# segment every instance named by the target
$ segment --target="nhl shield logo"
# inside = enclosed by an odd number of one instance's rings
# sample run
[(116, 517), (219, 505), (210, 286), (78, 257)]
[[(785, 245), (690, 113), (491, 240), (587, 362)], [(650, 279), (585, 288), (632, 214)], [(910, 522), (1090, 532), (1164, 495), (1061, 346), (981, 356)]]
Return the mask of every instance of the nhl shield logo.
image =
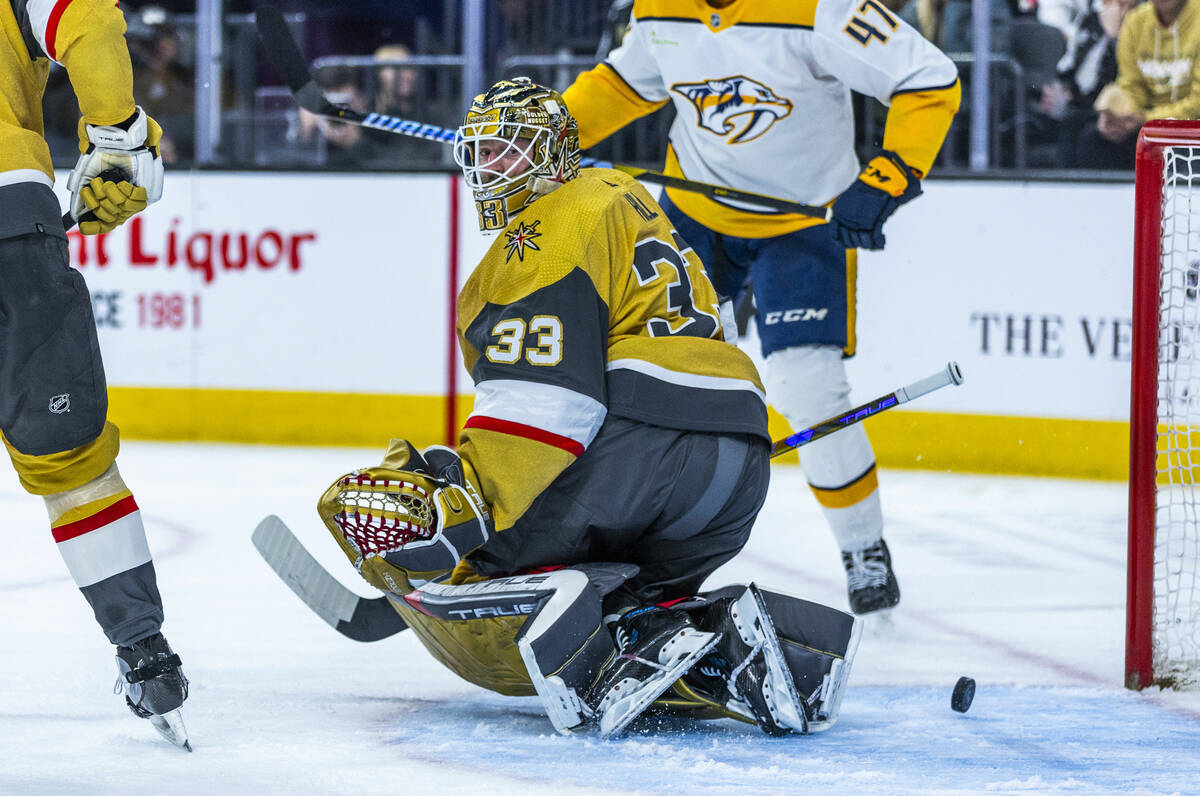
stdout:
[(748, 142), (762, 136), (775, 122), (791, 114), (793, 102), (781, 97), (766, 85), (745, 76), (739, 75), (691, 83), (675, 83), (670, 89), (686, 98), (696, 110), (698, 126), (728, 139), (731, 144)]
[(49, 403), (48, 408), (51, 413), (58, 414), (66, 413), (70, 411), (70, 397), (69, 393), (56, 395), (51, 397)]

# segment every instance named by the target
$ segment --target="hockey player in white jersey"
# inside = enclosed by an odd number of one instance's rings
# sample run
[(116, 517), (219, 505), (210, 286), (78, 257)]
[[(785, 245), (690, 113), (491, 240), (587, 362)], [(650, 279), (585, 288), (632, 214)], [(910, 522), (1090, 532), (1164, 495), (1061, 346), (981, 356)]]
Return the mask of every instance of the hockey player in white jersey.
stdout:
[[(633, 120), (673, 101), (676, 112), (664, 170), (668, 174), (815, 205), (833, 203), (830, 223), (667, 188), (661, 203), (671, 223), (702, 258), (718, 293), (735, 298), (752, 285), (757, 307), (757, 329), (767, 363), (767, 396), (796, 429), (851, 408), (844, 358), (855, 354), (856, 249), (883, 249), (883, 224), (899, 206), (917, 197), (958, 107), (960, 90), (954, 63), (876, 0), (637, 0), (623, 44), (564, 91), (565, 101), (578, 122), (581, 147), (590, 147)], [(852, 611), (861, 614), (897, 605), (900, 593), (883, 530), (874, 454), (861, 425), (807, 446), (801, 454), (803, 469), (842, 550)], [(881, 151), (862, 169), (854, 152), (851, 90), (875, 97), (890, 107)]]

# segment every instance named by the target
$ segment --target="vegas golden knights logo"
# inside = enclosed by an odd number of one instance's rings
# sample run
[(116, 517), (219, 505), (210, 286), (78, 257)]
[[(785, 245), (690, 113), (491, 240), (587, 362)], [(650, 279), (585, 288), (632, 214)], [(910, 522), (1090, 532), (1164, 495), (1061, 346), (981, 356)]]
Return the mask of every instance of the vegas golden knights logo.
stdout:
[(778, 120), (789, 115), (793, 107), (792, 102), (775, 94), (768, 86), (741, 75), (691, 83), (675, 83), (670, 89), (686, 98), (697, 111), (699, 126), (723, 137), (728, 136), (731, 144), (748, 142), (761, 136)]
[(507, 250), (506, 259), (507, 263), (515, 252), (519, 260), (523, 262), (524, 255), (527, 250), (540, 251), (540, 247), (533, 240), (540, 237), (544, 234), (537, 231), (541, 218), (527, 225), (522, 220), (516, 228), (505, 232), (507, 239), (505, 246)]

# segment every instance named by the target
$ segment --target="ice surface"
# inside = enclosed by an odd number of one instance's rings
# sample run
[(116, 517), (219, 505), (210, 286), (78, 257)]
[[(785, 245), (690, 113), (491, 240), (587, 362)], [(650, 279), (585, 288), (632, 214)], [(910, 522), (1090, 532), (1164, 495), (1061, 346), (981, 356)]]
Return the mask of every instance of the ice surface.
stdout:
[[(867, 627), (836, 727), (821, 736), (772, 739), (741, 723), (636, 723), (633, 733), (611, 741), (555, 735), (535, 699), (510, 699), (482, 691), (440, 668), (408, 632), (372, 645), (348, 641), (311, 614), (261, 561), (248, 540), (256, 521), (270, 512), (281, 515), (321, 562), (360, 594), (370, 595), (316, 519), (315, 498), (342, 472), (379, 461), (379, 451), (126, 443), (118, 461), (143, 510), (167, 611), (165, 631), (185, 663), (193, 688), (184, 713), (195, 751), (191, 756), (166, 744), (109, 692), (116, 671), (110, 649), (54, 549), (40, 501), (23, 493), (11, 473), (0, 480), (4, 525), (0, 585), (0, 793), (367, 794), (437, 788), (439, 793), (903, 793), (1195, 793), (1200, 784), (1200, 694), (1130, 693), (1122, 688), (1125, 581), (1125, 491), (1122, 484), (886, 471), (880, 477), (888, 537), (903, 592), (901, 608)], [(753, 579), (767, 587), (845, 607), (844, 580), (835, 544), (797, 467), (775, 467), (770, 496), (747, 550), (715, 575), (709, 585)], [(978, 681), (977, 699), (966, 715), (950, 710), (951, 687), (965, 673)]]

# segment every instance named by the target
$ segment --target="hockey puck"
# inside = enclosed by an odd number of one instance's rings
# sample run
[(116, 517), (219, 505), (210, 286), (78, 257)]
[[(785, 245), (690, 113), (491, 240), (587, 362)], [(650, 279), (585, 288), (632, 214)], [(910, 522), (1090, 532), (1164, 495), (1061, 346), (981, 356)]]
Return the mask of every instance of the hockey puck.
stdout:
[(976, 684), (972, 678), (962, 676), (958, 680), (953, 690), (951, 701), (951, 706), (954, 711), (964, 713), (970, 708), (975, 694)]

